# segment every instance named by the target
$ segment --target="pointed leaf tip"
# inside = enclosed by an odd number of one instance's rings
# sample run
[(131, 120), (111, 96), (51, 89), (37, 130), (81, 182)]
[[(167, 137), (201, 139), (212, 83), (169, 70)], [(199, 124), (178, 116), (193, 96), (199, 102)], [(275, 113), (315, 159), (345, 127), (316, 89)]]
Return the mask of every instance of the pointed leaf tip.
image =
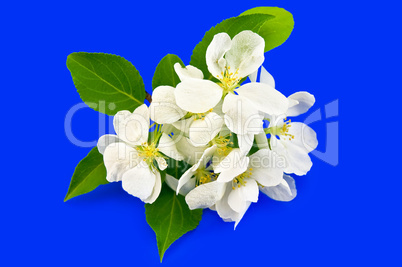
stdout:
[(146, 214), (146, 219), (148, 223), (154, 231), (156, 235), (159, 254), (160, 258), (160, 262), (162, 262), (165, 253), (172, 243), (174, 242), (184, 234), (195, 229), (198, 225), (202, 217), (202, 210), (190, 210), (187, 205), (183, 196), (177, 195), (165, 184), (159, 197), (153, 204), (145, 204)]
[(89, 192), (95, 189), (100, 185), (109, 183), (106, 179), (106, 169), (103, 162), (103, 157), (98, 151), (97, 147), (94, 147), (88, 154), (85, 158), (80, 161), (76, 167), (74, 173), (72, 177), (68, 191), (64, 199), (64, 203), (65, 202), (72, 198)]

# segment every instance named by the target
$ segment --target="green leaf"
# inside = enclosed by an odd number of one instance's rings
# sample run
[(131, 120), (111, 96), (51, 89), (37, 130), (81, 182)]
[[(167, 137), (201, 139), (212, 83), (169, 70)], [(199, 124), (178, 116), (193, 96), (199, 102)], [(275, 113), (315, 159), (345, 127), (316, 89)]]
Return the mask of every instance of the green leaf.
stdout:
[(272, 15), (275, 17), (263, 24), (261, 28), (259, 29), (258, 34), (264, 38), (265, 42), (265, 51), (268, 51), (280, 45), (286, 41), (290, 35), (294, 27), (294, 22), (293, 17), (291, 13), (282, 8), (276, 7), (258, 7), (245, 11), (240, 16), (255, 14), (267, 14)]
[(184, 173), (186, 171), (191, 167), (191, 165), (184, 161), (178, 161), (172, 158), (167, 157), (169, 158), (165, 159), (167, 160), (168, 166), (166, 169), (166, 173), (176, 178), (177, 179), (179, 179)]
[(210, 29), (204, 36), (201, 42), (197, 44), (193, 51), (191, 58), (190, 64), (200, 69), (204, 74), (204, 79), (212, 79), (213, 77), (209, 72), (206, 63), (206, 59), (205, 57), (207, 48), (215, 35), (221, 32), (225, 32), (232, 38), (237, 34), (245, 30), (250, 30), (254, 32), (258, 33), (259, 29), (268, 21), (275, 18), (274, 16), (265, 14), (254, 14), (250, 15), (246, 15), (225, 20)]
[(70, 54), (67, 58), (67, 66), (71, 73), (74, 83), (81, 98), (86, 104), (95, 110), (110, 115), (115, 115), (118, 111), (125, 110), (133, 111), (137, 107), (143, 104), (145, 97), (145, 89), (143, 81), (139, 73), (131, 63), (122, 57), (110, 54), (96, 53), (90, 53), (81, 52)]
[(106, 179), (106, 170), (103, 161), (103, 157), (98, 151), (97, 147), (94, 147), (88, 154), (84, 159), (82, 159), (76, 167), (72, 178), (70, 184), (67, 194), (64, 200), (64, 202), (76, 196), (84, 194), (93, 190), (100, 185), (109, 183)]
[(157, 241), (160, 258), (161, 263), (162, 262), (164, 254), (170, 245), (184, 234), (196, 228), (198, 225), (202, 217), (202, 209), (194, 210), (190, 210), (187, 205), (183, 196), (177, 195), (165, 184), (162, 189), (161, 193), (156, 201), (152, 204), (145, 204), (146, 214), (146, 220), (156, 234)]
[(175, 71), (173, 67), (175, 63), (180, 63), (184, 68), (184, 65), (181, 59), (176, 55), (172, 54), (168, 54), (161, 60), (156, 68), (153, 78), (152, 83), (152, 88), (154, 89), (159, 86), (164, 85), (175, 87), (180, 81), (180, 80)]

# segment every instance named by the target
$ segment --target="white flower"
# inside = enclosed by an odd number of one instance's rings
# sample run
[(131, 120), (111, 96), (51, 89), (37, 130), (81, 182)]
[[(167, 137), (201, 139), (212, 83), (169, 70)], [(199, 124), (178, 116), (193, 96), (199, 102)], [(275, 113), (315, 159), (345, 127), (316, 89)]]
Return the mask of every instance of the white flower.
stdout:
[(266, 132), (270, 134), (270, 145), (271, 149), (286, 159), (286, 166), (284, 170), (285, 173), (293, 173), (300, 176), (305, 174), (312, 168), (312, 162), (308, 154), (316, 148), (318, 144), (316, 133), (308, 125), (298, 122), (291, 122), (291, 120), (284, 121), (284, 119), (280, 119), (275, 121), (271, 121), (269, 127)]
[[(205, 146), (218, 134), (224, 122), (222, 116), (218, 115), (221, 111), (221, 105), (217, 107), (218, 102), (208, 103), (211, 98), (203, 89), (201, 83), (196, 83), (191, 87), (196, 98), (180, 105), (176, 102), (175, 92), (182, 86), (187, 86), (193, 84), (193, 80), (202, 80), (203, 76), (202, 72), (193, 66), (189, 66), (182, 68), (178, 62), (174, 66), (175, 70), (182, 82), (178, 85), (176, 89), (170, 86), (160, 86), (155, 89), (152, 96), (153, 100), (150, 106), (151, 114), (151, 119), (160, 124), (171, 124), (185, 133), (189, 138), (194, 146)], [(199, 108), (198, 104), (209, 107), (207, 108)], [(220, 90), (218, 85), (215, 86)], [(188, 103), (189, 107), (185, 105)]]
[(200, 159), (180, 177), (177, 185), (176, 192), (178, 194), (183, 186), (190, 184), (196, 186), (207, 183), (214, 179), (215, 175), (212, 170), (211, 166), (207, 166), (210, 160), (218, 146), (214, 145), (205, 150)]
[[(178, 85), (174, 93), (178, 106), (183, 109), (192, 112), (202, 112), (214, 107), (224, 96), (222, 108), (224, 115), (225, 124), (233, 132), (239, 135), (241, 140), (253, 139), (253, 135), (261, 133), (263, 124), (261, 112), (274, 115), (283, 114), (288, 108), (288, 99), (269, 85), (260, 83), (249, 83), (239, 87), (240, 81), (258, 69), (264, 60), (264, 49), (265, 43), (263, 38), (256, 34), (250, 31), (243, 31), (235, 36), (233, 40), (225, 33), (220, 33), (215, 35), (206, 52), (206, 60), (208, 69), (213, 76), (219, 80), (218, 84), (211, 81), (194, 78), (187, 79)], [(247, 143), (243, 142), (240, 147), (243, 153), (247, 153), (251, 146), (252, 141)]]
[[(317, 147), (318, 143), (315, 131), (305, 124), (297, 122), (291, 122), (291, 119), (287, 120), (287, 117), (299, 115), (306, 112), (315, 102), (315, 97), (307, 92), (297, 92), (288, 97), (290, 106), (288, 110), (279, 116), (274, 116), (267, 114), (264, 116), (269, 118), (270, 122), (269, 127), (265, 132), (270, 134), (270, 144), (271, 149), (286, 159), (286, 167), (284, 171), (287, 173), (293, 173), (297, 175), (305, 175), (311, 168), (312, 162), (308, 154)], [(273, 78), (263, 66), (261, 69), (260, 81), (270, 82), (272, 86), (276, 83)], [(269, 143), (264, 144), (265, 134), (259, 134), (258, 139), (261, 147), (267, 146)], [(255, 80), (256, 74), (249, 78)]]
[(276, 162), (277, 158), (273, 152), (267, 149), (261, 149), (249, 157), (244, 156), (240, 149), (233, 149), (226, 158), (219, 163), (214, 169), (215, 181), (208, 182), (200, 185), (189, 192), (186, 196), (186, 201), (190, 209), (205, 208), (211, 207), (215, 208), (221, 218), (227, 221), (234, 221), (236, 227), (252, 202), (258, 202), (259, 186), (272, 187), (279, 185), (283, 179), (283, 172), (280, 162)]
[(116, 114), (113, 121), (114, 128), (117, 135), (105, 135), (99, 138), (97, 146), (100, 153), (103, 154), (104, 162), (107, 172), (107, 180), (110, 182), (122, 181), (122, 186), (125, 191), (147, 203), (153, 203), (159, 195), (161, 188), (161, 177), (159, 172), (154, 163), (156, 161), (160, 170), (164, 170), (168, 166), (160, 151), (180, 159), (180, 154), (173, 155), (176, 150), (173, 144), (169, 144), (169, 137), (163, 134), (158, 144), (161, 150), (155, 146), (155, 143), (148, 143), (148, 136), (150, 124), (148, 107), (144, 104), (132, 112), (126, 111), (121, 111)]
[[(230, 118), (234, 123), (227, 125), (235, 134), (244, 134), (246, 129), (238, 129), (238, 121), (244, 127), (244, 119), (249, 119), (252, 109), (254, 114), (259, 114), (255, 110), (270, 114), (282, 114), (288, 107), (288, 102), (284, 96), (273, 88), (265, 84), (257, 83), (251, 83), (238, 87), (241, 80), (257, 70), (264, 61), (264, 52), (265, 42), (263, 38), (256, 34), (250, 31), (244, 31), (237, 34), (232, 41), (227, 33), (222, 33), (215, 35), (206, 52), (206, 58), (208, 69), (213, 76), (219, 79), (224, 95), (227, 95), (223, 104), (223, 112), (228, 116), (225, 116), (225, 123)], [(243, 105), (242, 110), (240, 117), (234, 109), (238, 108), (239, 104)], [(249, 116), (246, 116), (248, 112)]]

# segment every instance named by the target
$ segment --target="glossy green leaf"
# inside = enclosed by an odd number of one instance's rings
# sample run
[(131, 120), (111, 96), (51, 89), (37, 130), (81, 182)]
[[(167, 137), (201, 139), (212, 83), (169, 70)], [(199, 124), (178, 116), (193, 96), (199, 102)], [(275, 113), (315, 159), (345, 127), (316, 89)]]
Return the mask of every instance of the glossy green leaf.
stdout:
[(141, 76), (134, 66), (127, 60), (119, 56), (110, 54), (96, 53), (90, 53), (81, 52), (70, 54), (67, 59), (67, 66), (71, 73), (75, 85), (82, 100), (92, 108), (102, 113), (110, 115), (115, 115), (118, 111), (125, 110), (133, 111), (137, 107), (144, 103), (145, 95), (145, 87)]
[(166, 161), (167, 159), (168, 166), (166, 170), (167, 174), (168, 174), (178, 179), (184, 174), (184, 172), (188, 170), (191, 166), (187, 162), (183, 161), (178, 161), (172, 158), (167, 158)]
[(215, 35), (221, 32), (225, 32), (232, 38), (237, 34), (245, 30), (250, 30), (254, 32), (258, 33), (259, 29), (268, 21), (275, 18), (274, 16), (265, 14), (253, 14), (251, 15), (246, 15), (225, 20), (210, 29), (204, 36), (201, 42), (197, 44), (193, 51), (191, 58), (190, 64), (198, 68), (203, 71), (204, 75), (204, 79), (212, 79), (213, 77), (209, 72), (206, 63), (206, 59), (205, 57), (207, 48)]
[(268, 51), (280, 45), (286, 41), (290, 35), (294, 27), (294, 22), (293, 17), (291, 13), (282, 8), (276, 7), (258, 7), (245, 11), (240, 16), (255, 14), (266, 14), (273, 15), (274, 18), (264, 23), (257, 33), (264, 38), (265, 42), (265, 51)]
[(180, 81), (180, 80), (175, 71), (173, 67), (175, 63), (180, 63), (184, 68), (184, 65), (181, 59), (176, 55), (172, 54), (168, 54), (163, 58), (162, 59), (156, 68), (153, 78), (152, 83), (152, 88), (154, 89), (159, 86), (164, 85), (175, 87)]
[(194, 210), (190, 210), (187, 205), (183, 196), (178, 195), (165, 184), (157, 200), (152, 204), (145, 204), (146, 214), (146, 220), (156, 234), (157, 243), (159, 252), (160, 260), (162, 262), (165, 251), (169, 248), (170, 245), (184, 234), (196, 228), (198, 225), (202, 217), (202, 209)]
[(76, 196), (84, 194), (93, 190), (100, 185), (109, 183), (106, 179), (106, 169), (103, 162), (103, 157), (98, 151), (97, 147), (94, 147), (88, 154), (84, 159), (82, 159), (76, 167), (74, 173), (72, 177), (68, 191), (64, 201), (66, 201)]

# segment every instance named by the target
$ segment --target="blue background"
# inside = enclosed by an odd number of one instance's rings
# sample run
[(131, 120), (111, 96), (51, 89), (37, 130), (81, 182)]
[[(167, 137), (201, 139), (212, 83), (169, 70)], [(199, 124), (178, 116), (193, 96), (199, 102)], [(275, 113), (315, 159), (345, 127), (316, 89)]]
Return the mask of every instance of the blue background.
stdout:
[[(194, 2), (144, 1), (57, 1), (3, 2), (0, 9), (1, 45), (1, 149), (0, 219), (0, 266), (160, 266), (155, 237), (145, 220), (143, 203), (125, 193), (119, 183), (102, 186), (93, 192), (62, 203), (76, 164), (91, 150), (71, 145), (64, 132), (64, 117), (71, 107), (81, 102), (65, 64), (67, 54), (78, 51), (115, 53), (131, 61), (140, 72), (149, 91), (154, 69), (161, 58), (168, 53), (176, 53), (188, 64), (193, 48), (209, 28), (224, 19), (256, 6), (282, 6), (294, 14), (295, 29), (286, 43), (266, 54), (265, 66), (276, 78), (277, 88), (287, 95), (297, 91), (306, 90), (316, 95), (316, 109), (339, 98), (339, 116), (310, 125), (317, 131), (320, 144), (318, 150), (325, 151), (326, 122), (339, 120), (339, 165), (334, 167), (313, 156), (314, 166), (307, 176), (296, 178), (298, 196), (291, 203), (279, 203), (262, 196), (257, 204), (253, 204), (235, 231), (232, 224), (222, 222), (215, 212), (206, 211), (199, 227), (176, 242), (166, 253), (163, 266), (176, 266), (181, 263), (190, 266), (253, 266), (259, 264), (263, 266), (401, 266), (400, 139), (398, 121), (401, 95), (400, 4), (396, 1), (305, 1), (198, 1)], [(97, 112), (84, 108), (73, 117), (73, 133), (81, 140), (92, 141), (99, 137)]]

